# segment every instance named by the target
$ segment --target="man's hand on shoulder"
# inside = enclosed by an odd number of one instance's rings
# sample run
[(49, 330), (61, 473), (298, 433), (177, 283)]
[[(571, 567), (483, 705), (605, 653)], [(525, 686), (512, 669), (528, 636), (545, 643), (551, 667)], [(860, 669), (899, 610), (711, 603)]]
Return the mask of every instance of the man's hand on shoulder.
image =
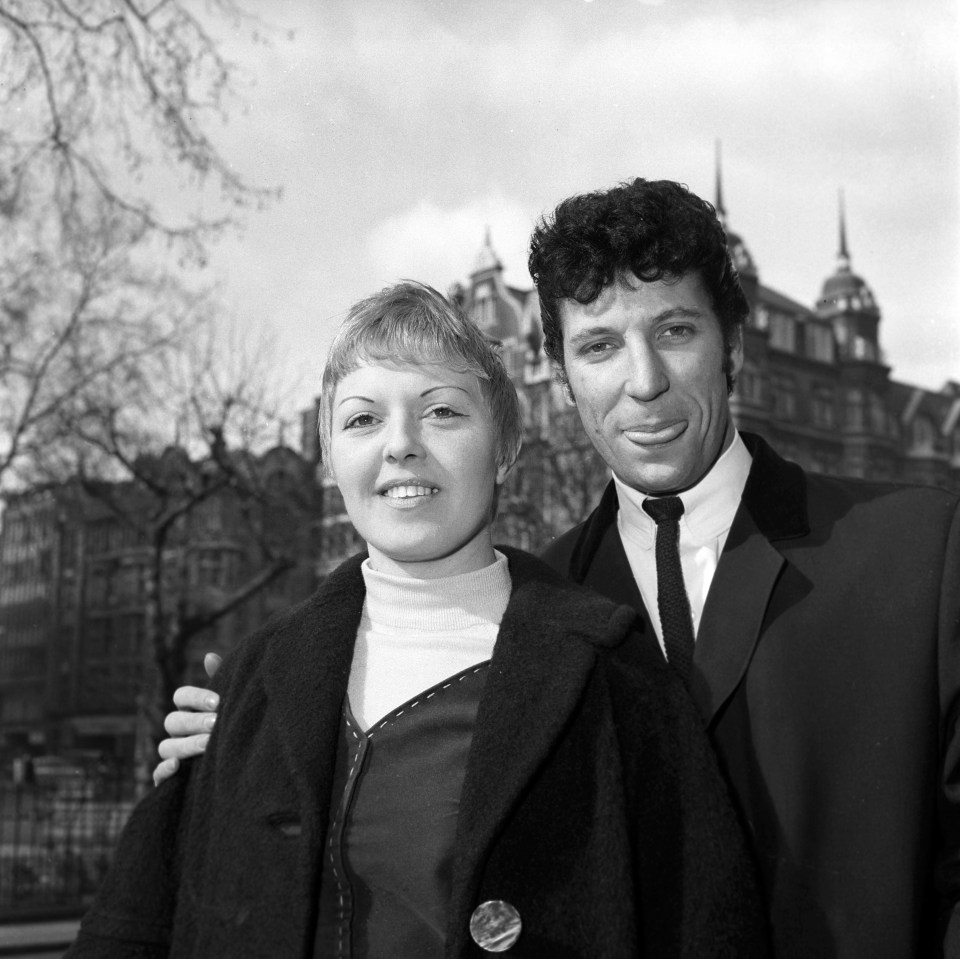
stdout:
[[(161, 760), (153, 772), (154, 784), (158, 785), (176, 773), (182, 760), (192, 758), (205, 752), (211, 731), (216, 721), (216, 711), (219, 705), (219, 695), (203, 688), (190, 686), (178, 687), (174, 694), (174, 704), (178, 709), (165, 716), (164, 727), (169, 736), (159, 744), (158, 750)], [(204, 667), (210, 679), (216, 674), (221, 662), (221, 657), (214, 653), (208, 653), (204, 658)]]

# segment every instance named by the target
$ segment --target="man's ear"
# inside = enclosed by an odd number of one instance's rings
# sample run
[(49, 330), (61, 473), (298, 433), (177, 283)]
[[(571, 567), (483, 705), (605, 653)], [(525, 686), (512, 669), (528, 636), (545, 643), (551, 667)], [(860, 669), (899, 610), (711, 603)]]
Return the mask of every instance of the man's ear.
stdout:
[(554, 361), (553, 366), (553, 374), (561, 389), (564, 400), (570, 406), (574, 407), (577, 405), (575, 397), (570, 386), (569, 380), (565, 369)]
[(729, 348), (727, 352), (725, 373), (732, 379), (735, 379), (742, 369), (744, 360), (743, 347), (743, 327), (739, 324), (733, 332), (729, 340)]

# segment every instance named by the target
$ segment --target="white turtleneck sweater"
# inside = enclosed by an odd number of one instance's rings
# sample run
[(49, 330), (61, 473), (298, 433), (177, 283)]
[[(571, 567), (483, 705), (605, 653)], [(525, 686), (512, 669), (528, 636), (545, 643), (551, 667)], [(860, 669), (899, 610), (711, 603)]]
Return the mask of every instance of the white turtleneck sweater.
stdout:
[(443, 680), (491, 657), (501, 621), (510, 597), (511, 583), (506, 556), (496, 551), (496, 561), (483, 569), (455, 576), (432, 579), (418, 579), (388, 575), (371, 569), (369, 558), (361, 565), (366, 594), (348, 685), (350, 707), (357, 722), (365, 730), (409, 699)]

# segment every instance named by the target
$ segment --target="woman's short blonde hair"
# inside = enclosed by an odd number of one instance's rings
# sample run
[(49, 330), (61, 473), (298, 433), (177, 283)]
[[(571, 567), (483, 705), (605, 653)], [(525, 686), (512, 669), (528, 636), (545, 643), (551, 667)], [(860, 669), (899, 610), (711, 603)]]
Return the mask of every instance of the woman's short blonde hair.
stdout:
[(333, 400), (337, 385), (346, 375), (365, 363), (396, 362), (418, 365), (439, 364), (463, 373), (474, 373), (497, 430), (497, 465), (508, 468), (516, 461), (522, 442), (522, 419), (516, 391), (496, 348), (460, 310), (433, 288), (413, 281), (402, 281), (354, 304), (333, 340), (322, 376), (318, 429), (323, 463), (329, 464)]

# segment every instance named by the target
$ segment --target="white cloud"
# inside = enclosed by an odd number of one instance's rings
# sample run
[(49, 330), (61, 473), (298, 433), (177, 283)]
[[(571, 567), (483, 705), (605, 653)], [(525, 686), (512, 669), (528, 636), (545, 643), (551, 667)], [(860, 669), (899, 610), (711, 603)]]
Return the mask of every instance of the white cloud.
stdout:
[[(572, 192), (602, 187), (632, 175), (681, 179), (704, 196), (713, 196), (713, 142), (723, 140), (725, 197), (732, 227), (742, 234), (760, 265), (762, 281), (810, 304), (835, 262), (838, 188), (845, 188), (854, 267), (874, 288), (885, 314), (882, 335), (896, 373), (913, 359), (909, 342), (913, 316), (950, 317), (959, 291), (957, 4), (933, 0), (735, 0), (596, 0), (585, 2), (489, 0), (464, 5), (442, 0), (277, 0), (276, 16), (297, 32), (297, 40), (250, 52), (245, 64), (258, 80), (250, 115), (230, 125), (230, 154), (250, 176), (285, 183), (285, 198), (271, 213), (254, 218), (243, 244), (261, 268), (247, 271), (238, 256), (227, 282), (258, 294), (300, 349), (305, 330), (332, 327), (349, 303), (385, 283), (407, 275), (445, 288), (471, 271), (488, 225), (510, 282), (526, 286), (526, 245), (533, 218)], [(931, 362), (960, 373), (956, 338), (944, 337)]]
[(430, 201), (420, 201), (416, 205), (377, 224), (369, 233), (366, 244), (372, 272), (387, 282), (402, 278), (412, 278), (433, 284), (443, 290), (456, 280), (465, 281), (467, 271), (472, 269), (483, 243), (486, 231), (490, 230), (493, 247), (504, 264), (507, 281), (520, 286), (530, 286), (525, 264), (526, 246), (532, 225), (530, 218), (521, 204), (497, 194), (491, 194), (454, 207), (442, 207)]

